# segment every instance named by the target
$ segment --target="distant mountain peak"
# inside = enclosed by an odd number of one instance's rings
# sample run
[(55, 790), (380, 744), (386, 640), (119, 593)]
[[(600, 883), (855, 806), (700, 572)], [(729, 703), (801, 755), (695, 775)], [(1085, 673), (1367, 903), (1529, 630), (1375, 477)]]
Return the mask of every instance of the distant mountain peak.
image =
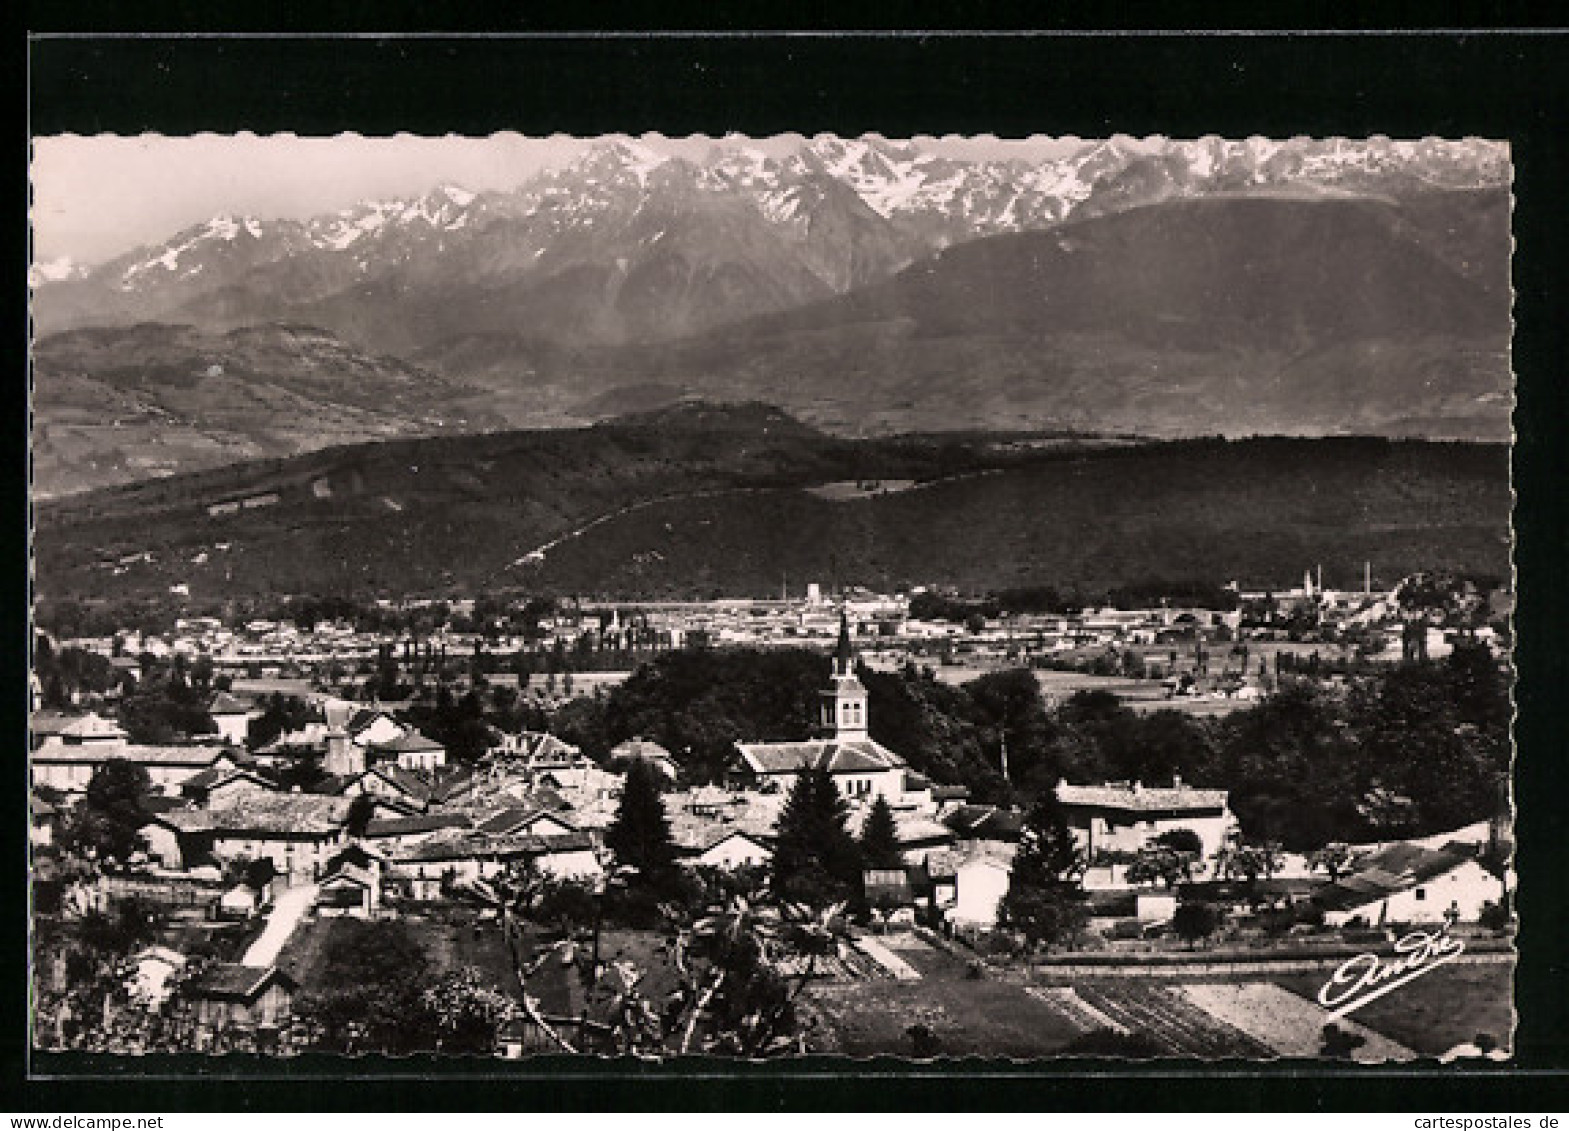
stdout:
[(72, 280), (84, 277), (89, 272), (85, 266), (77, 263), (69, 256), (63, 256), (52, 259), (35, 262), (29, 268), (29, 286), (35, 288), (45, 284)]
[(642, 184), (646, 182), (650, 173), (666, 164), (670, 159), (635, 139), (623, 137), (613, 137), (595, 143), (566, 167), (565, 172), (582, 176), (632, 177)]
[(447, 182), (443, 182), (434, 189), (430, 195), (444, 198), (460, 207), (466, 207), (476, 199), (476, 194), (460, 186)]

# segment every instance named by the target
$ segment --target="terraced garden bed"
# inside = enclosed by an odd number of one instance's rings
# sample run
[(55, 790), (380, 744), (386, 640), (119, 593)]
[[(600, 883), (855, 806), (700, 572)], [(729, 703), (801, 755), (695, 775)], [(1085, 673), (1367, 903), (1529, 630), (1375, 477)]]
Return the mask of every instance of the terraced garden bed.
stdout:
[(1159, 1044), (1166, 1055), (1204, 1059), (1256, 1059), (1274, 1057), (1275, 1050), (1201, 1009), (1176, 987), (1144, 982), (1122, 981), (1114, 983), (1086, 983), (1076, 987), (1078, 996), (1090, 1007), (1114, 1021), (1128, 1032), (1142, 1034)]

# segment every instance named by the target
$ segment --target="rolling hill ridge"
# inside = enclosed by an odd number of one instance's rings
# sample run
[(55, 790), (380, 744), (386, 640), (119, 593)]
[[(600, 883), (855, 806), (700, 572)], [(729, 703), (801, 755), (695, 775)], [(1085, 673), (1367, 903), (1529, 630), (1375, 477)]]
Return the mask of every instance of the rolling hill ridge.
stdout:
[(1433, 565), (1502, 575), (1508, 569), (1508, 452), (1501, 446), (1365, 439), (1208, 441), (1127, 446), (1044, 437), (909, 437), (857, 442), (825, 435), (768, 406), (685, 405), (621, 422), (574, 430), (382, 442), (93, 492), (41, 506), (35, 540), (41, 596), (160, 594), (184, 585), (194, 600), (239, 593), (468, 594), (492, 589), (636, 596), (767, 595), (784, 577), (873, 585), (946, 584), (981, 590), (1033, 584), (1104, 587), (1146, 580), (1285, 583), (1309, 562), (1352, 573), (1371, 560), (1379, 577)]
[(506, 421), (476, 397), (479, 391), (398, 359), (368, 354), (316, 327), (282, 324), (252, 326), (221, 333), (200, 331), (189, 326), (152, 323), (125, 327), (82, 328), (36, 342), (33, 359), (33, 494), (40, 499), (113, 483), (387, 437), (494, 429)]

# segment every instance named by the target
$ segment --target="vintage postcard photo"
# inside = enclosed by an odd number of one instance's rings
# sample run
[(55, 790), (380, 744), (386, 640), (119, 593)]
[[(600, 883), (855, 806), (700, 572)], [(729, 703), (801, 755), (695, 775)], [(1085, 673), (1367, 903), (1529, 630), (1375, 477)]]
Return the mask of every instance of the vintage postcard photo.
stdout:
[(498, 135), (35, 135), (31, 163), (31, 1047), (91, 1053), (431, 1054), (519, 1063), (542, 1054), (735, 1059), (844, 1057), (1410, 1062), (1508, 1060), (1513, 1050), (1511, 153), (1506, 142), (1474, 138)]

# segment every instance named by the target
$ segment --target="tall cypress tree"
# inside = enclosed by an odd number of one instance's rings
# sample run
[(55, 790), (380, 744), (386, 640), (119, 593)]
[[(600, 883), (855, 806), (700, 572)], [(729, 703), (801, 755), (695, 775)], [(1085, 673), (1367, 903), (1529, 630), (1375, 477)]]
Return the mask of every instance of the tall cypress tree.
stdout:
[(892, 809), (884, 796), (878, 795), (871, 806), (862, 829), (860, 843), (862, 857), (865, 868), (888, 869), (899, 868), (904, 863), (899, 849), (897, 825)]
[(618, 864), (637, 868), (644, 877), (655, 879), (668, 875), (674, 864), (675, 851), (667, 816), (660, 793), (659, 773), (648, 763), (639, 758), (631, 764), (625, 777), (617, 816), (605, 835), (605, 843), (612, 851)]
[(820, 905), (839, 900), (853, 900), (859, 897), (861, 880), (861, 856), (860, 847), (848, 830), (849, 807), (826, 768), (810, 767), (799, 772), (779, 818), (772, 872), (774, 892), (784, 898)]
[(1044, 794), (1025, 815), (1020, 843), (1011, 868), (1009, 889), (998, 910), (1004, 923), (1020, 931), (1030, 947), (1062, 941), (1075, 935), (1087, 916), (1083, 906), (1082, 875), (1085, 859), (1069, 828), (1064, 811), (1052, 793)]

